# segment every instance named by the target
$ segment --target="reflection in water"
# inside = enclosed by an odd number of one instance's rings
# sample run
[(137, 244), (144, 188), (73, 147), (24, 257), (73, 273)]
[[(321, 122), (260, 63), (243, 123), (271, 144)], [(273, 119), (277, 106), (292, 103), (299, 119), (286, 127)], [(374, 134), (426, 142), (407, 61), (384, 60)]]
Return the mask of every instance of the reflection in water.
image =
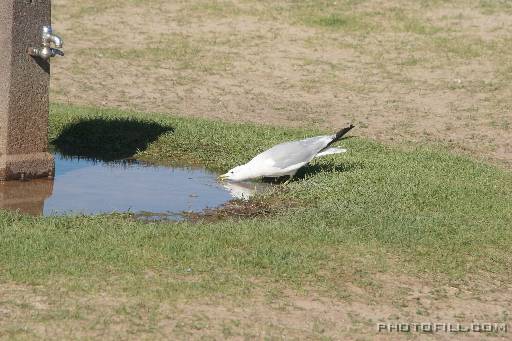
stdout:
[(261, 192), (272, 186), (268, 183), (256, 182), (226, 182), (222, 184), (230, 193), (233, 197), (238, 199), (247, 200), (257, 192)]
[(43, 210), (45, 200), (52, 194), (53, 186), (53, 181), (44, 179), (45, 180), (19, 181), (12, 181), (0, 182), (0, 208), (11, 210), (18, 210), (22, 212), (34, 215), (40, 215)]
[(35, 215), (96, 214), (118, 212), (131, 212), (145, 219), (168, 219), (175, 220), (179, 218), (176, 213), (187, 211), (199, 212), (208, 207), (216, 207), (235, 197), (242, 195), (246, 198), (251, 192), (251, 187), (243, 183), (227, 188), (216, 182), (216, 174), (203, 169), (175, 168), (149, 165), (135, 160), (125, 160), (113, 162), (103, 162), (94, 160), (65, 157), (55, 153), (56, 172), (54, 180), (11, 181), (0, 183), (0, 208), (15, 210)]

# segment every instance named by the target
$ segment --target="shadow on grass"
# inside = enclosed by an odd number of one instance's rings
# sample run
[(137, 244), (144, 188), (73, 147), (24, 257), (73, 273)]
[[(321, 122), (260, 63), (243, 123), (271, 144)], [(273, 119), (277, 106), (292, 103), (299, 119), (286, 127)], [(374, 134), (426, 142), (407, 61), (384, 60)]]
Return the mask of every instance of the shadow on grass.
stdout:
[(134, 156), (137, 152), (145, 150), (149, 144), (155, 141), (163, 134), (175, 131), (172, 127), (162, 125), (156, 122), (134, 119), (110, 118), (94, 118), (71, 123), (65, 127), (57, 137), (51, 142), (57, 151), (66, 156), (76, 156), (96, 159), (104, 161), (111, 161), (125, 159)]
[[(336, 173), (351, 172), (363, 168), (362, 163), (358, 162), (345, 162), (341, 164), (335, 164), (330, 162), (328, 163), (319, 163), (309, 164), (298, 170), (298, 171), (291, 181), (300, 181), (311, 177), (318, 173)], [(285, 176), (277, 178), (264, 178), (263, 181), (269, 183), (277, 184), (282, 183), (288, 180), (289, 176)]]
[(295, 178), (298, 179), (303, 179), (311, 177), (318, 173), (336, 173), (351, 172), (363, 168), (362, 164), (358, 162), (346, 162), (339, 164), (330, 163), (321, 163), (309, 164), (298, 171)]

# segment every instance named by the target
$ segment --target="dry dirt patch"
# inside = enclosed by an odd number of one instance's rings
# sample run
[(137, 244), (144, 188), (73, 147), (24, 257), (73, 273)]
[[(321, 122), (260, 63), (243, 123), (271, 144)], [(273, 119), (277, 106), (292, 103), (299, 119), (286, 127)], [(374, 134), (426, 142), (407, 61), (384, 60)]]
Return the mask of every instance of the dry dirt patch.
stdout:
[[(171, 301), (146, 297), (144, 299), (127, 296), (110, 288), (95, 294), (75, 294), (69, 291), (6, 283), (0, 284), (0, 338), (18, 337), (32, 339), (48, 338), (53, 339), (71, 338), (134, 339), (260, 339), (264, 338), (309, 339), (353, 339), (372, 340), (431, 339), (432, 335), (385, 333), (377, 333), (377, 322), (392, 323), (402, 322), (409, 323), (441, 322), (462, 323), (483, 322), (509, 323), (507, 312), (511, 308), (512, 298), (508, 284), (478, 281), (471, 284), (437, 285), (404, 275), (395, 276), (375, 274), (378, 290), (349, 284), (346, 299), (325, 296), (313, 290), (298, 292), (287, 289), (273, 292), (259, 289), (257, 284), (249, 297), (237, 299), (222, 297), (213, 297), (207, 300), (176, 300)], [(456, 334), (458, 340), (471, 340), (482, 335)], [(436, 340), (453, 339), (453, 334), (437, 333)], [(506, 339), (506, 333), (497, 333), (493, 339)]]

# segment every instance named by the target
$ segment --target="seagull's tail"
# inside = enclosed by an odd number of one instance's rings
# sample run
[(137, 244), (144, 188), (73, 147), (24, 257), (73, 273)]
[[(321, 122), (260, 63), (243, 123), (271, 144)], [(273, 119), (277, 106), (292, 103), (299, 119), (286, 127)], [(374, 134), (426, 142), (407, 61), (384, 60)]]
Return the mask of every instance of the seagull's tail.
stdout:
[(315, 155), (315, 157), (320, 157), (328, 155), (341, 153), (345, 153), (347, 150), (342, 148), (330, 147), (331, 148), (323, 149), (322, 151)]
[(327, 145), (324, 149), (324, 150), (334, 143), (338, 141), (346, 134), (352, 129), (355, 127), (354, 125), (350, 124), (350, 126), (344, 128), (338, 131), (334, 136), (333, 140), (327, 144)]

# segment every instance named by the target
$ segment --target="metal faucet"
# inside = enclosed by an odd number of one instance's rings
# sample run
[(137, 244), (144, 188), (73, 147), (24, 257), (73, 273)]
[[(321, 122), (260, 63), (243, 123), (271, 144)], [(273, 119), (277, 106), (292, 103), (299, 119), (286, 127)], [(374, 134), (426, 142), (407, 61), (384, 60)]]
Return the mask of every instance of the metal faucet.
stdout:
[[(64, 56), (64, 52), (58, 49), (63, 47), (63, 41), (61, 37), (53, 33), (51, 26), (43, 26), (42, 31), (42, 46), (37, 48), (35, 47), (30, 47), (27, 52), (32, 56), (42, 58), (43, 60), (47, 60), (58, 55)], [(51, 46), (52, 42), (56, 48), (52, 48)]]

